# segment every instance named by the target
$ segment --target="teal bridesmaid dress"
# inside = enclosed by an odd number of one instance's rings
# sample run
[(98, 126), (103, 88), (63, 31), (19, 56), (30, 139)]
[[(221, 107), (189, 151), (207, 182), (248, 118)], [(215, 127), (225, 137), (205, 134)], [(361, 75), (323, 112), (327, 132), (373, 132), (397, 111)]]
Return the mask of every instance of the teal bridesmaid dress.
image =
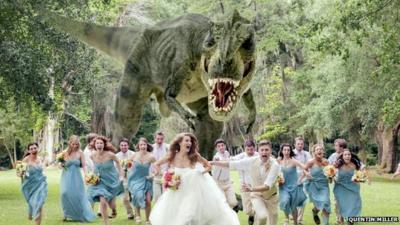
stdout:
[(360, 216), (362, 204), (361, 200), (360, 191), (360, 184), (352, 181), (351, 179), (355, 171), (356, 170), (347, 170), (339, 169), (338, 175), (333, 190), (335, 198), (337, 201), (340, 215), (345, 219), (355, 216)]
[(93, 221), (96, 217), (91, 208), (91, 206), (86, 194), (82, 176), (80, 168), (80, 159), (73, 159), (71, 160), (67, 160), (65, 164), (65, 169), (63, 169), (61, 179), (61, 200), (64, 217), (71, 220), (76, 221), (85, 222), (89, 222)]
[(43, 206), (48, 193), (48, 188), (46, 178), (43, 174), (43, 170), (41, 166), (37, 166), (29, 165), (27, 169), (27, 175), (24, 179), (22, 183), (22, 191), (25, 198), (29, 206), (29, 214), (32, 218), (34, 220), (38, 218), (40, 214), (40, 210)]
[(298, 176), (297, 171), (295, 166), (286, 167), (282, 166), (281, 168), (284, 178), (284, 184), (279, 186), (279, 201), (280, 209), (284, 211), (286, 214), (290, 214), (299, 207), (303, 207), (306, 201), (306, 196), (303, 190), (303, 185), (298, 183)]
[(325, 176), (322, 168), (317, 166), (313, 166), (310, 171), (312, 178), (312, 179), (306, 181), (305, 184), (305, 188), (308, 194), (310, 200), (318, 210), (324, 210), (328, 212), (329, 214), (331, 211), (330, 202), (330, 198), (329, 185), (328, 178)]
[(129, 172), (128, 177), (128, 188), (131, 194), (132, 198), (132, 202), (133, 206), (143, 208), (145, 208), (146, 204), (145, 205), (146, 193), (150, 193), (151, 197), (153, 195), (152, 190), (153, 190), (152, 185), (152, 180), (147, 179), (146, 177), (149, 176), (150, 163), (143, 164), (137, 161), (135, 161), (132, 170)]
[(90, 185), (87, 191), (89, 200), (91, 203), (100, 201), (100, 196), (102, 196), (109, 202), (114, 198), (124, 192), (123, 182), (119, 180), (119, 173), (114, 165), (113, 160), (109, 160), (101, 163), (94, 162), (95, 169), (94, 173), (100, 176), (100, 182), (96, 185)]

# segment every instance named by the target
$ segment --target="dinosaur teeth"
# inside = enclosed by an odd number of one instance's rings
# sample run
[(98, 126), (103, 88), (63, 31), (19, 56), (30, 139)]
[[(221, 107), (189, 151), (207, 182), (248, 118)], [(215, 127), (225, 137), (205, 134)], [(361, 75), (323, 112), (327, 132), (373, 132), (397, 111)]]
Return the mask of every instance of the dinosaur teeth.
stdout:
[(236, 89), (239, 85), (240, 81), (233, 81), (233, 84)]
[(212, 79), (208, 79), (208, 83), (211, 88), (213, 85), (213, 80)]

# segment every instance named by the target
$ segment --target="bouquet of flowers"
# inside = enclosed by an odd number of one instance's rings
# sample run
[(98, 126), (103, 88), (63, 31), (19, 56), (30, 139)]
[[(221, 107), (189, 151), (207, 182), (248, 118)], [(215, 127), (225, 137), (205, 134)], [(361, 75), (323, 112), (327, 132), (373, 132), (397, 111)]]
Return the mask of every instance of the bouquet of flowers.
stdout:
[(278, 185), (283, 185), (285, 181), (284, 176), (282, 172), (279, 172), (277, 178), (276, 182), (277, 182)]
[(164, 189), (178, 190), (179, 186), (181, 182), (181, 178), (180, 175), (175, 174), (175, 172), (173, 169), (169, 169), (171, 170), (166, 171), (163, 176), (162, 182)]
[(336, 176), (337, 170), (333, 165), (327, 165), (329, 166), (325, 166), (323, 170), (324, 175), (330, 180), (328, 181), (332, 181), (332, 179)]
[(64, 164), (66, 161), (65, 157), (66, 151), (63, 151), (59, 153), (56, 155), (56, 161), (61, 164), (61, 166), (65, 168), (63, 169), (66, 169), (66, 167), (64, 167)]
[(85, 179), (86, 184), (95, 185), (97, 185), (100, 181), (100, 177), (94, 173), (92, 172), (88, 172), (90, 173), (86, 174)]
[(120, 161), (121, 167), (122, 167), (124, 171), (126, 171), (132, 167), (133, 165), (133, 164), (132, 160), (128, 159), (125, 159)]
[(352, 178), (352, 181), (355, 182), (362, 182), (362, 183), (367, 181), (367, 172), (365, 171), (360, 170), (356, 170)]
[(29, 176), (29, 173), (27, 171), (27, 163), (21, 161), (17, 161), (16, 164), (16, 172), (17, 176), (22, 178), (22, 180), (25, 176)]

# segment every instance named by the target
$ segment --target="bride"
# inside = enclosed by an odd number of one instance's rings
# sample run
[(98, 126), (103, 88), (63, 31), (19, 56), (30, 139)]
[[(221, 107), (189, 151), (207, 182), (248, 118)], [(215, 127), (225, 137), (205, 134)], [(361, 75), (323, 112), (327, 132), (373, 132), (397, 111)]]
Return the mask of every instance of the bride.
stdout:
[(196, 137), (190, 133), (181, 133), (176, 136), (170, 146), (169, 154), (164, 158), (155, 163), (155, 167), (156, 171), (160, 171), (160, 166), (167, 162), (171, 171), (171, 169), (182, 178), (178, 190), (167, 189), (156, 203), (150, 215), (150, 221), (152, 225), (238, 225), (240, 224), (237, 216), (227, 203), (225, 197), (209, 174), (211, 166), (198, 152), (198, 143)]

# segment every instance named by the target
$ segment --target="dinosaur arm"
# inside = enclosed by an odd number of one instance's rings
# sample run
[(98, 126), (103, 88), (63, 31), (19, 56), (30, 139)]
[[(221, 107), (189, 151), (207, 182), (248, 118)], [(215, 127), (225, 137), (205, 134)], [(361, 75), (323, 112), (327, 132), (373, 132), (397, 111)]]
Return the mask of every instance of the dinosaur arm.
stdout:
[(249, 122), (248, 126), (246, 130), (246, 133), (249, 133), (251, 130), (255, 122), (256, 118), (256, 108), (255, 103), (251, 89), (249, 89), (243, 96), (243, 100), (245, 105), (249, 111)]
[(190, 70), (189, 67), (184, 64), (180, 67), (176, 73), (175, 73), (169, 78), (165, 92), (165, 97), (166, 103), (170, 109), (171, 109), (177, 113), (188, 125), (188, 126), (194, 130), (194, 124), (192, 120), (196, 117), (191, 112), (187, 110), (178, 102), (176, 98), (181, 90), (183, 84), (185, 79)]

